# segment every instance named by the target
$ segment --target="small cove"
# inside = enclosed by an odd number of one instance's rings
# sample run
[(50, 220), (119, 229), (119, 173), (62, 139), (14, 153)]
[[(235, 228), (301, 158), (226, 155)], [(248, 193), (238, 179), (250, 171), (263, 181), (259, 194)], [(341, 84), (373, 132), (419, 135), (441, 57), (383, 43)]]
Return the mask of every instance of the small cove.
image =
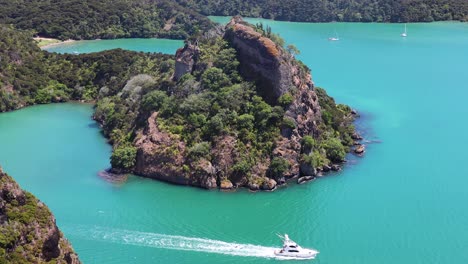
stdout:
[(181, 40), (162, 39), (154, 38), (143, 39), (139, 38), (130, 38), (126, 39), (96, 40), (86, 40), (67, 42), (52, 45), (44, 47), (43, 49), (50, 52), (76, 54), (96, 52), (118, 48), (135, 51), (148, 52), (159, 52), (169, 54), (174, 54), (177, 49), (183, 46), (183, 41)]

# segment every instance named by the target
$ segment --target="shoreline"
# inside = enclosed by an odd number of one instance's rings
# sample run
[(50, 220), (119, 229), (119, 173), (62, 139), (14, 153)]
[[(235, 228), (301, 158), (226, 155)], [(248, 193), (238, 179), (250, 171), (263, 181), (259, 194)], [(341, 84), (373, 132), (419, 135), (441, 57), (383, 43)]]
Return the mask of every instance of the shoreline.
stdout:
[[(58, 39), (52, 38), (38, 37), (34, 37), (33, 40), (38, 44), (39, 48), (43, 49), (58, 45), (59, 45), (76, 42), (75, 41), (77, 40), (69, 39), (62, 41)], [(44, 45), (41, 45), (41, 42), (51, 42)]]

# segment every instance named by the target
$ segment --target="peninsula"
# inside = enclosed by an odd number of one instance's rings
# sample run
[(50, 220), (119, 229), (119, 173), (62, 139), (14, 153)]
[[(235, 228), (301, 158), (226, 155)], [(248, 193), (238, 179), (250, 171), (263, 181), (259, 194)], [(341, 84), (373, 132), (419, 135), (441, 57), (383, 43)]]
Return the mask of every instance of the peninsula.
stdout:
[(32, 104), (76, 100), (97, 102), (94, 117), (102, 126), (103, 132), (113, 146), (111, 161), (113, 173), (130, 173), (174, 183), (209, 188), (232, 189), (245, 186), (252, 190), (272, 190), (293, 178), (302, 183), (331, 170), (339, 170), (346, 154), (359, 138), (352, 124), (356, 113), (347, 106), (338, 104), (322, 89), (314, 86), (309, 69), (294, 57), (299, 51), (291, 45), (285, 48), (283, 39), (261, 25), (250, 25), (237, 16), (225, 26), (217, 26), (187, 40), (185, 46), (177, 51), (176, 55), (148, 54), (117, 50), (74, 56), (47, 53), (38, 49), (27, 35), (8, 27), (2, 27), (2, 36), (18, 44), (5, 50), (3, 63), (11, 66), (3, 68), (3, 83), (0, 93), (0, 107), (2, 111), (16, 109)]

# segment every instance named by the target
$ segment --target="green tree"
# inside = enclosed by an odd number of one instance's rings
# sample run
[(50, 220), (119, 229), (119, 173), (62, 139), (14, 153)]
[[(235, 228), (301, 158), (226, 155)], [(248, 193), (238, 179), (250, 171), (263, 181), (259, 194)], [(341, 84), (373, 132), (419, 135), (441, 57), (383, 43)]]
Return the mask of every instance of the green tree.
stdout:
[(281, 106), (286, 107), (288, 106), (293, 102), (294, 98), (288, 91), (287, 93), (286, 93), (282, 95), (278, 98), (278, 102)]
[(281, 157), (274, 157), (271, 161), (271, 163), (269, 169), (271, 176), (276, 179), (283, 177), (285, 171), (287, 171), (290, 167), (290, 165), (288, 161)]
[(346, 153), (346, 149), (338, 138), (330, 138), (322, 142), (321, 147), (326, 151), (326, 155), (328, 159), (329, 159), (333, 162), (340, 162), (344, 161)]
[(131, 146), (117, 146), (119, 147), (115, 148), (111, 156), (111, 164), (113, 168), (116, 168), (121, 169), (125, 171), (130, 171), (134, 166), (136, 162), (136, 158), (137, 150), (135, 147)]
[(204, 72), (201, 77), (201, 83), (204, 88), (214, 91), (216, 91), (223, 87), (231, 85), (231, 83), (227, 75), (221, 69), (214, 67), (212, 67)]
[(168, 101), (168, 97), (166, 93), (163, 91), (156, 90), (150, 92), (143, 96), (141, 104), (143, 110), (148, 112), (157, 111)]

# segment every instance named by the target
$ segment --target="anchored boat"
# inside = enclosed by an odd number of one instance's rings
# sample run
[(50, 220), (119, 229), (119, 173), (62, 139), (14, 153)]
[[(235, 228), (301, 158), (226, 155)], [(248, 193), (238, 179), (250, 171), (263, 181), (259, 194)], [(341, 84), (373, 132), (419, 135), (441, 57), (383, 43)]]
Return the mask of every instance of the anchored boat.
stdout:
[(300, 259), (312, 259), (316, 257), (316, 256), (319, 252), (313, 249), (306, 249), (301, 247), (295, 242), (291, 240), (287, 234), (283, 235), (285, 236), (277, 235), (282, 239), (283, 243), (283, 247), (279, 250), (275, 251), (274, 254), (279, 257), (293, 258)]

